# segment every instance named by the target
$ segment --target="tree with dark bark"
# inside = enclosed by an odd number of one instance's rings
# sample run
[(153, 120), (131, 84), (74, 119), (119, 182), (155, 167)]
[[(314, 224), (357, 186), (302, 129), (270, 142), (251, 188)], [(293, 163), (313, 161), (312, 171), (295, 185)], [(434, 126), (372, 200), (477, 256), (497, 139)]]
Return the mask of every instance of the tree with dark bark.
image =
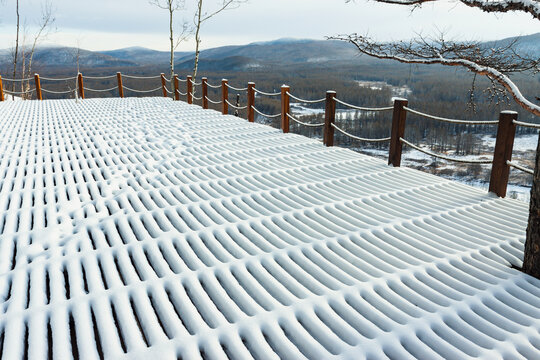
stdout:
[[(328, 37), (334, 39), (348, 41), (357, 47), (360, 52), (369, 56), (381, 59), (395, 60), (403, 63), (416, 64), (438, 64), (448, 66), (456, 66), (464, 68), (476, 75), (486, 76), (490, 80), (492, 85), (489, 90), (495, 98), (504, 97), (509, 94), (519, 106), (536, 116), (540, 116), (540, 106), (524, 96), (517, 85), (511, 80), (510, 76), (515, 73), (526, 73), (535, 74), (540, 72), (540, 59), (528, 56), (518, 52), (515, 48), (515, 42), (492, 48), (487, 48), (476, 42), (460, 42), (446, 41), (444, 34), (432, 40), (421, 36), (409, 42), (399, 42), (383, 43), (375, 41), (369, 37), (356, 34)], [(532, 186), (523, 267), (523, 271), (528, 274), (540, 279), (540, 138), (539, 136)], [(499, 13), (513, 11), (525, 12), (540, 21), (540, 2), (536, 0), (456, 0), (460, 3), (492, 13)], [(374, 0), (378, 2), (417, 7), (428, 2), (434, 2), (439, 0)], [(347, 3), (355, 0), (346, 0)]]

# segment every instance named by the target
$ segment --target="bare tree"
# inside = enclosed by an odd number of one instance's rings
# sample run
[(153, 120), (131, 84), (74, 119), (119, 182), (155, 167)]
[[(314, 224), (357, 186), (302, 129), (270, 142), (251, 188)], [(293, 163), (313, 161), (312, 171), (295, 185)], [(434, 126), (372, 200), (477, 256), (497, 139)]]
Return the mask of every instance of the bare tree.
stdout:
[(194, 18), (195, 46), (196, 44), (195, 53), (195, 57), (193, 73), (193, 81), (195, 81), (197, 75), (199, 62), (200, 50), (201, 39), (200, 34), (203, 23), (220, 13), (226, 10), (234, 9), (238, 7), (243, 3), (247, 2), (249, 0), (223, 0), (219, 6), (213, 10), (209, 11), (204, 11), (203, 0), (197, 0), (197, 7)]
[[(15, 47), (13, 53), (13, 69), (12, 78), (14, 79), (16, 78), (17, 70), (17, 66), (19, 51), (19, 41), (20, 23), (19, 2), (19, 0), (16, 0), (16, 34)], [(14, 92), (15, 90), (15, 82), (12, 82), (12, 87), (11, 91)]]
[[(355, 45), (361, 53), (381, 59), (396, 60), (403, 63), (418, 64), (437, 64), (463, 67), (475, 74), (486, 76), (492, 83), (491, 92), (496, 95), (509, 93), (519, 106), (535, 115), (540, 117), (540, 106), (525, 98), (516, 84), (510, 79), (509, 74), (527, 72), (534, 74), (540, 72), (540, 59), (531, 57), (521, 54), (516, 51), (513, 43), (492, 49), (483, 47), (478, 43), (462, 43), (445, 41), (444, 36), (434, 39), (426, 39), (422, 37), (406, 43), (402, 42), (382, 43), (373, 40), (368, 37), (354, 34), (329, 38), (347, 41)], [(540, 136), (537, 149), (531, 196), (523, 266), (523, 271), (535, 277), (540, 279)], [(536, 19), (540, 20), (540, 2), (536, 0), (458, 0), (463, 4), (489, 12), (521, 11), (531, 15)], [(438, 0), (374, 0), (380, 2), (417, 7), (426, 2), (430, 2)], [(350, 2), (355, 0), (345, 0)]]
[(150, 0), (150, 4), (154, 5), (160, 8), (168, 11), (169, 17), (169, 30), (170, 52), (170, 78), (172, 79), (174, 75), (174, 52), (181, 42), (187, 39), (189, 31), (187, 24), (188, 23), (184, 21), (182, 25), (182, 29), (179, 35), (175, 39), (174, 30), (175, 30), (174, 23), (174, 16), (175, 12), (185, 9), (185, 0)]

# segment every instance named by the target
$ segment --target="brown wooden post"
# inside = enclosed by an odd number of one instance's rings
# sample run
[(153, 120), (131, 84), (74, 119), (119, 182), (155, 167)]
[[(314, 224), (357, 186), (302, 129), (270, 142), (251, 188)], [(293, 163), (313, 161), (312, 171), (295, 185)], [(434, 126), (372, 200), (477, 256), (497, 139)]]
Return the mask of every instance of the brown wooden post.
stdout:
[(40, 81), (39, 75), (36, 73), (34, 77), (36, 90), (36, 95), (38, 100), (42, 100), (42, 95)]
[(193, 86), (192, 77), (193, 76), (189, 75), (186, 77), (187, 81), (187, 100), (188, 104), (192, 104), (193, 102)]
[(5, 100), (4, 98), (4, 94), (2, 80), (1, 75), (0, 77), (0, 101), (4, 101)]
[(176, 101), (178, 101), (180, 100), (179, 87), (179, 79), (177, 74), (174, 74), (174, 97)]
[(389, 151), (389, 155), (388, 164), (396, 167), (400, 166), (402, 150), (402, 144), (400, 138), (404, 137), (406, 119), (407, 111), (403, 107), (408, 105), (408, 100), (400, 98), (394, 98), (394, 107), (392, 121), (391, 137)]
[(222, 114), (227, 115), (229, 110), (228, 109), (228, 88), (227, 83), (228, 85), (228, 81), (227, 79), (223, 79), (222, 82)]
[(507, 162), (511, 160), (516, 129), (516, 125), (514, 124), (514, 120), (517, 120), (518, 113), (513, 111), (503, 111), (500, 113), (493, 161), (490, 182), (489, 191), (494, 193), (498, 196), (503, 198), (506, 196), (508, 180), (509, 179), (510, 167)]
[(325, 121), (323, 139), (323, 143), (327, 146), (334, 146), (334, 127), (331, 125), (335, 123), (336, 105), (336, 100), (335, 102), (336, 92), (334, 91), (327, 91), (326, 95), (325, 110)]
[(80, 98), (83, 99), (85, 98), (84, 92), (83, 79), (82, 73), (78, 73), (77, 79), (78, 85), (78, 93)]
[(208, 109), (208, 85), (207, 78), (205, 77), (203, 77), (201, 81), (202, 81), (202, 99), (203, 109)]
[(166, 82), (165, 76), (164, 73), (161, 73), (161, 81), (162, 87), (163, 97), (167, 97)]
[(122, 80), (122, 76), (120, 72), (117, 72), (117, 78), (118, 86), (119, 96), (120, 98), (124, 98), (123, 85)]
[(254, 122), (255, 114), (254, 110), (255, 92), (255, 84), (254, 82), (250, 82), (248, 83), (247, 102), (247, 113), (248, 121), (250, 122)]
[(289, 118), (288, 114), (290, 113), (290, 99), (288, 93), (290, 89), (290, 87), (286, 85), (282, 85), (281, 90), (281, 126), (283, 133), (288, 133), (289, 131)]

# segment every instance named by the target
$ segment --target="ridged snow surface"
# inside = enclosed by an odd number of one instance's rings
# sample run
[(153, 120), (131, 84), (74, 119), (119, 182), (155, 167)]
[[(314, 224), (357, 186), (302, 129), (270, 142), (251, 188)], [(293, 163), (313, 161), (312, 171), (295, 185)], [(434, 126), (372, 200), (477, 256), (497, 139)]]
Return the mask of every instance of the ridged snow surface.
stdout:
[(339, 359), (540, 358), (540, 283), (510, 267), (521, 264), (528, 208), (523, 202), (500, 199), (476, 189), (410, 169), (389, 167), (382, 161), (339, 148), (325, 148), (319, 142), (184, 103), (161, 98), (134, 99), (75, 100), (8, 102), (0, 104), (0, 351), (2, 359), (138, 358), (143, 359)]

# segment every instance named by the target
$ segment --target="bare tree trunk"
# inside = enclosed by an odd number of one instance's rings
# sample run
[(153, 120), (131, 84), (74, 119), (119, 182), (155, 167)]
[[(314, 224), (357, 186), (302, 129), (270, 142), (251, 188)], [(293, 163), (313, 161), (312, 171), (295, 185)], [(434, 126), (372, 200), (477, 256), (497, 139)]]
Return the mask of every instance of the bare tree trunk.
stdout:
[(174, 43), (173, 22), (173, 16), (174, 10), (172, 6), (173, 5), (171, 1), (169, 1), (169, 14), (170, 36), (170, 79), (173, 79), (174, 75), (174, 53), (175, 47)]
[(202, 16), (202, 12), (203, 0), (198, 0), (197, 20), (196, 25), (195, 40), (196, 44), (195, 55), (194, 68), (192, 78), (193, 76), (193, 81), (196, 81), (196, 76), (197, 76), (199, 60), (200, 52), (200, 45), (201, 41), (200, 36), (200, 31), (202, 20), (201, 21)]
[(539, 279), (540, 279), (540, 134), (539, 136), (536, 158), (533, 183), (531, 191), (528, 226), (527, 228), (525, 248), (523, 270), (526, 273)]
[[(20, 30), (19, 22), (20, 18), (19, 11), (19, 0), (16, 0), (16, 34), (15, 49), (13, 59), (13, 71), (12, 78), (14, 79), (16, 78), (17, 66), (18, 57), (19, 37), (19, 28)], [(15, 82), (12, 82), (12, 92), (16, 91), (15, 90)], [(14, 96), (13, 99), (14, 101)]]

